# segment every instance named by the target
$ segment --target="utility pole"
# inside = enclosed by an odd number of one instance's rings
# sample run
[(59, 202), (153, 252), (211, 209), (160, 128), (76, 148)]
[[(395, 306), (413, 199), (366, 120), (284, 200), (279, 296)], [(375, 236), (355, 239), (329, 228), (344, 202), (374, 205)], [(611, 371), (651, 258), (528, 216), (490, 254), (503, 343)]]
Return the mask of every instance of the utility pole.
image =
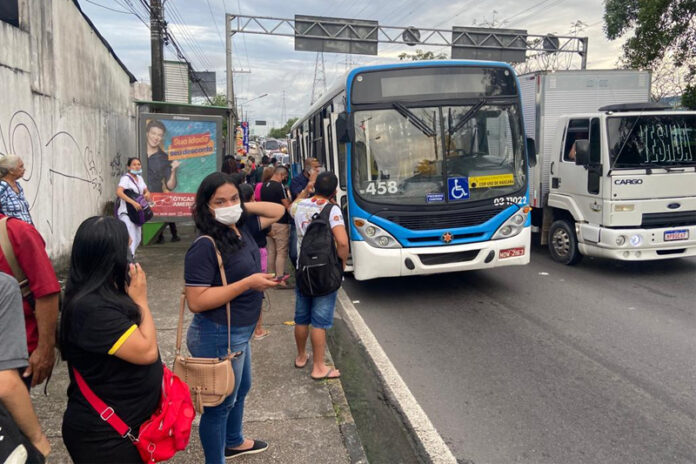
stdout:
[(163, 8), (161, 0), (150, 0), (151, 22), (150, 26), (151, 36), (151, 79), (152, 101), (165, 101), (164, 82), (163, 53)]

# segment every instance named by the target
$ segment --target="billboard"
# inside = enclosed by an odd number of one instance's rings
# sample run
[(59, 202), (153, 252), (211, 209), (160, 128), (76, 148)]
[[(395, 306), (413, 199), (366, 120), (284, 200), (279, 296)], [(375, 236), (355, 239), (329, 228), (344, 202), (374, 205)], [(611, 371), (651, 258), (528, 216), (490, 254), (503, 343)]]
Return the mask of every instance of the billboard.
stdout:
[(153, 211), (156, 216), (162, 218), (190, 217), (195, 194), (202, 180), (209, 174), (218, 170), (221, 164), (222, 154), (222, 116), (179, 115), (155, 113), (141, 113), (139, 131), (140, 139), (140, 158), (143, 164), (144, 178), (154, 202)]

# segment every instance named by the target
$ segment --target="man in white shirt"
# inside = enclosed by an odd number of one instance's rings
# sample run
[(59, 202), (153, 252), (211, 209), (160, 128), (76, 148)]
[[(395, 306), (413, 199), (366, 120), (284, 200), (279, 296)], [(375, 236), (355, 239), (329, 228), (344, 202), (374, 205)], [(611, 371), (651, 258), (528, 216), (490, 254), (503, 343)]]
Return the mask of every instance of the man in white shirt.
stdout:
[[(337, 291), (318, 297), (304, 295), (296, 285), (295, 336), (298, 353), (294, 363), (296, 368), (306, 367), (309, 357), (306, 351), (307, 337), (311, 339), (313, 355), (313, 364), (311, 376), (314, 380), (340, 378), (340, 371), (325, 364), (326, 330), (332, 327)], [(315, 182), (310, 181), (291, 206), (290, 213), (294, 219), (297, 231), (297, 248), (299, 257), (304, 235), (315, 214), (320, 214), (326, 205), (333, 202), (336, 192), (338, 181), (334, 173), (324, 172), (318, 175)], [(340, 208), (334, 204), (329, 215), (329, 221), (337, 252), (344, 270), (349, 251), (348, 238)], [(314, 195), (308, 198), (313, 189)]]

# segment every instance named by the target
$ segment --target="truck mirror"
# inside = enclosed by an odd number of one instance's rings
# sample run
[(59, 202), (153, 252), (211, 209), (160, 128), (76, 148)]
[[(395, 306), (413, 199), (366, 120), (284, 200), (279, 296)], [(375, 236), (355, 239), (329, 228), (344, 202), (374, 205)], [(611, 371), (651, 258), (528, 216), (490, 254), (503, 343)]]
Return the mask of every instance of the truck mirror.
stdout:
[(590, 160), (589, 139), (577, 139), (575, 142), (575, 164), (578, 165), (589, 166)]
[(337, 140), (342, 143), (347, 143), (351, 141), (350, 132), (350, 126), (349, 121), (350, 119), (346, 111), (339, 113), (336, 123), (336, 132)]
[(535, 143), (534, 139), (528, 137), (526, 140), (526, 146), (529, 166), (532, 167), (536, 166), (537, 162), (536, 150)]

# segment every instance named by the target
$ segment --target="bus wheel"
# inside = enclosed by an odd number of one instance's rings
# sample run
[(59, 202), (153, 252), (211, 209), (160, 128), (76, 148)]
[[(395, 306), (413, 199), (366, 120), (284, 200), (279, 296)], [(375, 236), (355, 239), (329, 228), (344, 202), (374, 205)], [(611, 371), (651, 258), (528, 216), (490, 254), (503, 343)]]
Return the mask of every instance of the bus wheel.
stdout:
[(551, 256), (553, 260), (563, 264), (572, 265), (577, 263), (583, 258), (578, 249), (576, 232), (574, 226), (568, 220), (562, 219), (553, 222), (549, 230), (549, 236), (548, 245)]

